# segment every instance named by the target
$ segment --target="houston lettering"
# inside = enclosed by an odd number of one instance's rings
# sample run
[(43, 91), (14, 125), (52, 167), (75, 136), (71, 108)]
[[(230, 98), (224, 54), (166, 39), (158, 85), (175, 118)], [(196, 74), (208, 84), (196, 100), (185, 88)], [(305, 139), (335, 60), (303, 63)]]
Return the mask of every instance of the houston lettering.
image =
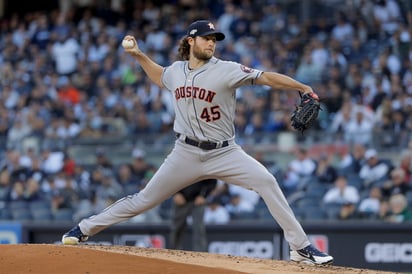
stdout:
[(175, 97), (177, 101), (178, 100), (182, 98), (193, 98), (203, 100), (210, 103), (212, 102), (214, 97), (216, 94), (216, 92), (202, 88), (193, 86), (190, 86), (186, 87), (182, 86), (182, 87), (176, 89), (174, 93), (175, 93)]

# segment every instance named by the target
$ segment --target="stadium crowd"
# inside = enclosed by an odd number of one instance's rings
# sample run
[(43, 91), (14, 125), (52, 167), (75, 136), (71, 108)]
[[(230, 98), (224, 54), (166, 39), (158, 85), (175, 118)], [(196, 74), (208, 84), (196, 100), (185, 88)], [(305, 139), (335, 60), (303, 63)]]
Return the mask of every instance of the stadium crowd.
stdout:
[[(79, 165), (68, 151), (69, 142), (78, 138), (104, 138), (109, 135), (140, 136), (147, 134), (172, 134), (173, 112), (170, 93), (152, 84), (140, 68), (121, 48), (121, 40), (127, 34), (135, 35), (139, 42), (139, 47), (160, 64), (166, 66), (176, 59), (178, 41), (184, 36), (186, 26), (196, 19), (209, 17), (227, 38), (218, 44), (217, 57), (238, 62), (253, 68), (284, 73), (312, 86), (322, 99), (322, 111), (313, 131), (320, 131), (334, 136), (336, 142), (347, 144), (347, 150), (339, 153), (337, 163), (331, 154), (310, 155), (305, 148), (299, 147), (288, 168), (277, 172), (277, 177), (297, 215), (303, 219), (373, 219), (399, 222), (412, 220), (411, 205), (412, 144), (409, 133), (412, 128), (412, 10), (405, 1), (385, 0), (331, 1), (312, 1), (320, 7), (315, 16), (302, 20), (294, 2), (262, 0), (258, 1), (180, 1), (114, 1), (118, 6), (110, 6), (110, 0), (87, 6), (69, 6), (48, 12), (36, 11), (25, 14), (11, 14), (1, 19), (0, 34), (0, 128), (1, 148), (0, 185), (1, 219), (25, 219), (44, 220), (66, 218), (77, 221), (81, 218), (100, 211), (115, 200), (142, 188), (157, 166), (145, 159), (145, 152), (138, 148), (133, 151), (130, 163), (115, 165), (103, 148), (95, 151), (96, 163), (92, 168)], [(272, 92), (266, 88), (249, 86), (238, 90), (235, 124), (239, 136), (292, 132), (289, 121), (291, 109), (295, 107), (297, 94), (282, 91)], [(267, 213), (253, 193), (236, 192), (222, 182), (210, 202), (209, 219), (217, 205), (224, 220), (247, 218), (264, 218)], [(170, 218), (167, 202), (147, 214), (130, 221), (158, 221)], [(394, 162), (379, 155), (379, 148), (370, 147), (377, 135), (380, 148), (393, 148), (399, 151), (399, 162)], [(42, 204), (51, 210), (40, 210)]]

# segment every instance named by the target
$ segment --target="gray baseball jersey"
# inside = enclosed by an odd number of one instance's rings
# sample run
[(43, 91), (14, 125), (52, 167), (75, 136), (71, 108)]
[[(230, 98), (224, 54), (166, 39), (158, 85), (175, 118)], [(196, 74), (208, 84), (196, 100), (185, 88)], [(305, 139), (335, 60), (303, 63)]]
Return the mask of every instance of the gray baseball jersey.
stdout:
[(174, 126), (174, 130), (178, 133), (194, 137), (199, 140), (205, 140), (217, 142), (234, 138), (235, 133), (234, 124), (235, 105), (236, 101), (235, 94), (236, 88), (242, 85), (252, 85), (255, 78), (259, 77), (262, 72), (257, 70), (253, 70), (234, 62), (228, 61), (223, 61), (213, 57), (208, 63), (197, 69), (191, 70), (188, 66), (188, 62), (176, 62), (164, 71), (162, 80), (165, 87), (173, 93), (175, 99), (174, 104), (176, 112), (176, 116)]
[(254, 190), (262, 197), (271, 213), (283, 230), (285, 238), (289, 243), (292, 249), (301, 249), (310, 244), (305, 233), (290, 208), (274, 176), (260, 163), (255, 159), (247, 154), (234, 140), (235, 91), (237, 87), (244, 85), (251, 85), (263, 72), (251, 69), (234, 62), (223, 61), (213, 57), (208, 63), (194, 70), (190, 70), (187, 62), (176, 62), (163, 70), (162, 80), (164, 85), (174, 96), (175, 117), (174, 128), (178, 136), (175, 146), (144, 189), (134, 195), (124, 197), (97, 215), (82, 220), (79, 225), (83, 234), (91, 236), (113, 224), (124, 221), (157, 205), (184, 187), (204, 179), (213, 178)]

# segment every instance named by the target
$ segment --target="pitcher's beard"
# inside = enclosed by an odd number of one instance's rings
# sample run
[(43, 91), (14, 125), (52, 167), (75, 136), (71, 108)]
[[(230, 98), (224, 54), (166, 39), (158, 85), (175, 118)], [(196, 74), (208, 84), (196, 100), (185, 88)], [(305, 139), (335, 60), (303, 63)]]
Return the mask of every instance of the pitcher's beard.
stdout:
[(198, 47), (194, 46), (193, 51), (193, 55), (196, 59), (204, 61), (208, 61), (213, 56), (213, 52), (204, 52), (200, 50), (199, 49)]

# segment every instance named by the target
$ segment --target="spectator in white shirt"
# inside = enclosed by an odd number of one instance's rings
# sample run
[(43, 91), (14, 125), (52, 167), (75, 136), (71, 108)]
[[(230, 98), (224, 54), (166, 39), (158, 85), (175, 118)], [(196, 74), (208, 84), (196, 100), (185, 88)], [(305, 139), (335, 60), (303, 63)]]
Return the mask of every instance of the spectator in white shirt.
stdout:
[(59, 75), (68, 75), (74, 72), (77, 68), (77, 55), (80, 49), (80, 47), (76, 39), (75, 39), (68, 33), (63, 33), (59, 35), (59, 40), (54, 43), (51, 48), (51, 52), (54, 60), (56, 64), (56, 70)]
[(282, 187), (285, 192), (287, 196), (291, 194), (297, 190), (300, 186), (304, 186), (307, 181), (311, 176), (314, 172), (316, 168), (316, 164), (314, 160), (310, 158), (306, 149), (304, 148), (299, 148), (296, 152), (296, 157), (290, 163), (287, 170), (286, 177), (282, 183)]
[(228, 184), (228, 191), (230, 196), (234, 196), (238, 195), (242, 201), (242, 203), (247, 204), (247, 207), (252, 208), (254, 208), (258, 202), (260, 198), (259, 194), (256, 192), (252, 190), (241, 187), (236, 185)]
[(359, 215), (367, 217), (368, 216), (377, 216), (379, 212), (381, 205), (382, 192), (380, 188), (376, 186), (374, 187), (370, 188), (368, 197), (362, 199), (359, 205), (358, 210)]
[(391, 35), (398, 27), (400, 21), (401, 23), (402, 18), (399, 5), (396, 0), (376, 0), (373, 7), (373, 19), (378, 27), (383, 31)]
[(357, 109), (355, 117), (350, 120), (344, 129), (345, 130), (344, 134), (344, 138), (346, 142), (351, 143), (357, 142), (363, 144), (369, 144), (372, 140), (372, 133), (374, 126), (374, 120), (367, 117), (366, 113), (361, 109)]
[(232, 216), (248, 212), (252, 212), (254, 210), (254, 206), (247, 201), (238, 194), (236, 194), (231, 196), (230, 201), (229, 203), (225, 205), (225, 206), (227, 210)]
[(330, 189), (326, 192), (323, 198), (323, 202), (326, 204), (331, 203), (339, 204), (343, 205), (348, 204), (356, 204), (359, 202), (360, 198), (358, 189), (356, 187), (349, 185), (346, 177), (342, 175), (340, 175), (335, 181), (335, 186)]
[(331, 35), (333, 39), (337, 41), (342, 44), (350, 44), (353, 38), (354, 34), (354, 29), (353, 27), (347, 19), (345, 14), (343, 12), (339, 12), (337, 15), (337, 23), (332, 29)]
[(220, 203), (220, 198), (219, 200), (216, 196), (208, 204), (205, 210), (204, 219), (205, 224), (225, 224), (229, 222), (230, 220), (230, 215), (226, 208)]

